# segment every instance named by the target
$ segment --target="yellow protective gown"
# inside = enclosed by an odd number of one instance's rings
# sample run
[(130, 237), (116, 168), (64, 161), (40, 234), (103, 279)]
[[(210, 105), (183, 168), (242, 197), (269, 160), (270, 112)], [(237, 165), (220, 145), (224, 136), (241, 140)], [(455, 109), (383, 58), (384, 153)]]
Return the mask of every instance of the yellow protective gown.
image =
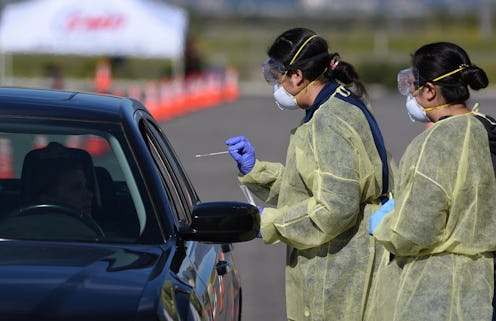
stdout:
[(399, 175), (395, 188), (395, 210), (387, 214), (374, 232), (374, 237), (396, 256), (381, 263), (373, 288), (369, 305), (375, 311), (367, 314), (367, 320), (388, 321), (444, 321), (491, 320), (494, 280), (493, 253), (496, 249), (496, 182), (489, 147), (488, 134), (482, 123), (472, 113), (444, 119), (414, 139), (408, 147), (400, 162)]
[[(312, 119), (292, 131), (285, 165), (257, 160), (252, 172), (239, 178), (255, 195), (269, 203), (277, 203), (277, 208), (265, 208), (261, 217), (261, 232), (266, 243), (283, 242), (287, 244), (286, 281), (286, 303), (288, 320), (297, 321), (305, 320), (322, 321), (326, 320), (355, 321), (362, 320), (376, 254), (375, 240), (367, 233), (369, 216), (380, 207), (379, 197), (382, 189), (382, 163), (373, 140), (369, 125), (362, 111), (351, 104), (332, 96), (315, 113)], [(338, 91), (345, 95), (350, 93), (339, 86)]]

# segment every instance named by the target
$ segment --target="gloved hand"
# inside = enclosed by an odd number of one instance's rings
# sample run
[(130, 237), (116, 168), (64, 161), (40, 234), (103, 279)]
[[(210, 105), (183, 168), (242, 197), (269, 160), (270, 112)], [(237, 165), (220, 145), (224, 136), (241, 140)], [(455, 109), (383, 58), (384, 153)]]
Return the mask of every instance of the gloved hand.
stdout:
[(377, 226), (382, 220), (384, 216), (393, 210), (394, 210), (394, 199), (392, 198), (382, 205), (380, 209), (376, 211), (370, 216), (369, 223), (370, 223), (369, 230), (369, 234), (373, 235), (373, 232)]
[[(259, 206), (257, 206), (258, 210), (259, 210), (259, 214), (262, 215), (263, 209), (263, 207)], [(257, 236), (257, 238), (263, 238), (263, 237), (260, 231), (259, 232)]]
[(228, 150), (231, 155), (236, 162), (241, 173), (245, 175), (249, 173), (253, 168), (255, 164), (255, 150), (246, 137), (242, 136), (235, 136), (237, 137), (232, 137), (226, 140), (226, 145), (228, 145)]

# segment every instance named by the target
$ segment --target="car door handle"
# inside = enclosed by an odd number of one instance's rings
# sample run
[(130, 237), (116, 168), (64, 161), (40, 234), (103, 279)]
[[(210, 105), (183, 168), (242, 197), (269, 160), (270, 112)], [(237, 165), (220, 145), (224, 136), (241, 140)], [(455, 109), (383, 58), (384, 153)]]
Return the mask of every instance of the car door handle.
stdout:
[(228, 272), (229, 268), (229, 262), (221, 260), (216, 265), (216, 270), (218, 275), (220, 276), (224, 275)]

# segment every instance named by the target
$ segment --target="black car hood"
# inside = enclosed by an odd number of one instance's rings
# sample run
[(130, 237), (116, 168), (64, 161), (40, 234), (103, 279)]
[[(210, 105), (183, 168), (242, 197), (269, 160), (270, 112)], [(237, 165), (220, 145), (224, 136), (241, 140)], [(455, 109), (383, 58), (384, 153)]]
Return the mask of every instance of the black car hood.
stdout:
[(132, 320), (136, 318), (136, 312), (139, 307), (144, 289), (153, 277), (156, 266), (164, 255), (160, 247), (120, 247), (85, 244), (65, 244), (10, 241), (0, 241), (0, 320), (73, 320), (77, 319), (96, 320), (95, 315), (100, 319), (115, 319)]

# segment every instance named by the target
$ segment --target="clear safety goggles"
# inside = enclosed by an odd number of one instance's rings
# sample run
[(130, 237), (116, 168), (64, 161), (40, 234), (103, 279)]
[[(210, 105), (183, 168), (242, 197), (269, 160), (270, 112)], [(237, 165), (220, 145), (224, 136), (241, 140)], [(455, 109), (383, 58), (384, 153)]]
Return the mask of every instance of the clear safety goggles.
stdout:
[(397, 76), (398, 89), (400, 93), (401, 94), (405, 96), (412, 93), (418, 89), (419, 80), (417, 71), (415, 74), (412, 68), (408, 68), (400, 71)]
[(273, 85), (277, 84), (279, 83), (279, 79), (284, 75), (286, 71), (284, 65), (281, 63), (271, 58), (268, 58), (262, 65), (262, 70), (264, 77), (268, 84)]

